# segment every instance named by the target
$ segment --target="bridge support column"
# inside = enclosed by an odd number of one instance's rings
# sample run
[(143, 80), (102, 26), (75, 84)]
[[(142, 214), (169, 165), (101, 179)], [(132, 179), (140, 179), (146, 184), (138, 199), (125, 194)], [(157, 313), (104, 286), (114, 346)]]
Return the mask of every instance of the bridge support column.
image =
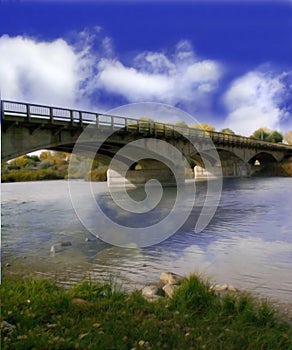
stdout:
[(249, 176), (250, 174), (250, 169), (249, 165), (241, 161), (239, 162), (232, 161), (228, 161), (224, 160), (226, 161), (221, 161), (221, 167), (219, 166), (209, 166), (207, 171), (205, 168), (198, 165), (194, 167), (195, 180), (197, 181), (201, 181), (209, 179), (214, 179), (220, 176), (227, 177), (242, 177)]
[[(138, 170), (128, 170), (125, 177), (120, 174), (117, 170), (111, 169), (109, 167), (107, 174), (107, 182), (109, 187), (118, 187), (125, 186), (129, 188), (143, 187), (148, 181), (154, 179), (158, 181), (162, 186), (176, 186), (179, 182), (179, 184), (184, 183), (185, 179), (184, 167), (180, 166), (175, 168), (175, 174), (166, 166), (164, 164), (157, 161), (147, 161), (149, 160), (141, 162), (142, 168)], [(147, 168), (142, 165), (148, 164)], [(150, 164), (153, 167), (149, 168)]]
[(194, 168), (194, 175), (195, 181), (205, 181), (211, 179), (215, 179), (218, 177), (222, 176), (221, 169), (221, 167), (217, 166), (208, 167), (208, 170), (205, 169), (205, 168), (198, 165), (197, 164)]
[(250, 169), (249, 165), (239, 160), (233, 161), (235, 160), (225, 160), (221, 162), (222, 168), (222, 173), (223, 177), (245, 177), (250, 175)]

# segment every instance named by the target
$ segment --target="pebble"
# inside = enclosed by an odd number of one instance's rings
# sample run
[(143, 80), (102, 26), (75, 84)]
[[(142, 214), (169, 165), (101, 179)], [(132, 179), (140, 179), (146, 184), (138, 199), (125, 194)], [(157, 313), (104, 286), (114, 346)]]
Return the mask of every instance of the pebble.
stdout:
[(79, 298), (76, 298), (72, 299), (72, 304), (76, 305), (85, 306), (93, 306), (93, 303), (90, 302), (86, 300)]
[(8, 331), (8, 333), (12, 333), (13, 331), (16, 327), (13, 325), (4, 320), (1, 323), (1, 329)]

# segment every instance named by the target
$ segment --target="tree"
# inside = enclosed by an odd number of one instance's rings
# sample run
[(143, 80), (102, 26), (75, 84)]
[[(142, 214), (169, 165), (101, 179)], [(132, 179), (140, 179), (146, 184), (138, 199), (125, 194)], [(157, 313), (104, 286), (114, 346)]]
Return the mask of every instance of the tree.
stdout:
[(41, 160), (46, 160), (51, 159), (51, 152), (49, 151), (45, 151), (41, 152), (41, 153), (39, 157)]
[[(147, 128), (152, 124), (154, 124), (154, 120), (152, 118), (148, 117), (140, 117), (138, 120), (139, 126), (142, 128)], [(132, 124), (136, 126), (134, 123)]]
[(276, 131), (274, 131), (268, 136), (267, 141), (271, 142), (278, 143), (283, 141), (283, 136), (280, 132)]
[(288, 144), (292, 145), (292, 130), (289, 130), (288, 132), (284, 134), (284, 139)]
[(274, 143), (282, 142), (283, 140), (283, 136), (280, 132), (276, 131), (273, 131), (265, 127), (264, 127), (257, 129), (251, 136), (251, 138), (269, 142), (276, 142)]
[(224, 128), (219, 132), (231, 135), (235, 135), (235, 132), (229, 128)]
[(199, 129), (202, 129), (208, 131), (215, 131), (215, 127), (206, 123), (201, 123), (197, 124), (193, 124), (192, 123), (191, 128)]
[(249, 137), (256, 139), (264, 141), (267, 141), (268, 136), (269, 136), (272, 131), (269, 129), (265, 127), (261, 127), (253, 132), (253, 134)]
[(182, 127), (186, 127), (187, 129), (188, 125), (185, 121), (177, 121), (175, 124), (175, 126)]

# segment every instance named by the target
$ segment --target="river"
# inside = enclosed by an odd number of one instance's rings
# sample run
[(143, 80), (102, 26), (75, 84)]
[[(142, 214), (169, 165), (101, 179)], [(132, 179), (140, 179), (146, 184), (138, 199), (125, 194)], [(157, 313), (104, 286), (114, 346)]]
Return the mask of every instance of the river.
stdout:
[[(171, 271), (181, 274), (196, 272), (206, 275), (214, 282), (231, 284), (282, 304), (292, 303), (292, 178), (246, 178), (244, 179), (225, 179), (220, 204), (210, 224), (201, 233), (195, 233), (192, 225), (187, 223), (175, 234), (163, 242), (147, 248), (128, 249), (109, 245), (92, 236), (80, 222), (72, 206), (66, 181), (53, 181), (10, 183), (2, 183), (2, 273), (53, 277), (60, 283), (68, 285), (87, 278), (110, 281), (122, 285), (126, 288), (140, 287), (145, 283), (157, 280), (162, 271)], [(51, 253), (50, 248), (54, 243), (69, 241), (73, 244), (64, 248), (61, 252)], [(95, 183), (95, 191), (106, 198), (106, 183)], [(197, 184), (198, 188), (203, 188), (205, 184)]]

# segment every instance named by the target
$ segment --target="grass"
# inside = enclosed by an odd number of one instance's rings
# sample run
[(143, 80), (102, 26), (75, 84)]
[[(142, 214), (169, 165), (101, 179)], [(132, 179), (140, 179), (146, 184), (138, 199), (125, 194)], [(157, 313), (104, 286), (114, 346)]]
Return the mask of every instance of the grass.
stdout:
[(147, 349), (169, 349), (173, 350), (192, 349), (224, 350), (233, 349), (251, 349), (292, 350), (292, 331), (290, 325), (279, 321), (269, 303), (256, 301), (248, 294), (219, 296), (209, 289), (209, 285), (194, 274), (178, 288), (172, 299), (164, 298), (154, 302), (145, 301), (138, 290), (129, 294), (115, 290), (109, 285), (87, 281), (67, 289), (57, 286), (52, 280), (26, 279), (9, 276), (3, 278), (1, 289), (1, 297), (2, 307), (1, 318), (16, 327), (12, 332), (2, 329), (1, 349), (96, 349), (100, 350)]

